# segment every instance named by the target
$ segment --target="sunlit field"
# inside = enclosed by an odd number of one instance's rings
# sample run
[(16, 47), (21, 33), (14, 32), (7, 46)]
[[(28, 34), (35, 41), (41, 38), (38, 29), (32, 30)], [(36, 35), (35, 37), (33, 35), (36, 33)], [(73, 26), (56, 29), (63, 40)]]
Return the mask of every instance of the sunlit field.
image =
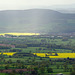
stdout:
[(54, 53), (51, 55), (50, 55), (47, 53), (33, 53), (33, 54), (38, 56), (43, 57), (56, 58), (69, 58), (67, 57), (71, 58), (75, 58), (75, 53), (58, 53), (57, 52), (58, 56), (55, 56)]
[(6, 35), (4, 34), (13, 35), (19, 36), (22, 35), (30, 35), (28, 36), (35, 35), (41, 35), (38, 33), (0, 33), (0, 35)]
[[(7, 53), (2, 53), (3, 55), (8, 55), (8, 56), (11, 56), (17, 52), (7, 52)], [(1, 54), (1, 53), (0, 53)]]

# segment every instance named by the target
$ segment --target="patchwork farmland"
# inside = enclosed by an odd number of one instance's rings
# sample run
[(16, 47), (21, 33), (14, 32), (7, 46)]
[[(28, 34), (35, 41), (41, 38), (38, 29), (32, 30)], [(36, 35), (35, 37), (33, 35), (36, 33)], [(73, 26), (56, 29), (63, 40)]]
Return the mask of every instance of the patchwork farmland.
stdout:
[[(36, 75), (36, 72), (39, 75), (44, 74), (46, 75), (51, 74), (55, 75), (59, 73), (62, 73), (66, 75), (69, 75), (75, 71), (75, 37), (65, 36), (64, 36), (60, 38), (60, 37), (44, 36), (40, 35), (28, 36), (14, 36), (10, 35), (4, 36), (1, 35), (0, 40), (0, 70), (1, 68), (0, 73), (1, 71), (0, 75), (3, 74), (11, 75), (12, 73), (18, 75), (19, 75), (21, 71), (22, 74), (33, 74), (34, 71), (35, 75)], [(5, 72), (7, 71), (10, 70), (12, 71), (9, 73)], [(19, 72), (16, 72), (17, 69), (19, 69)], [(23, 70), (25, 69), (26, 71)]]

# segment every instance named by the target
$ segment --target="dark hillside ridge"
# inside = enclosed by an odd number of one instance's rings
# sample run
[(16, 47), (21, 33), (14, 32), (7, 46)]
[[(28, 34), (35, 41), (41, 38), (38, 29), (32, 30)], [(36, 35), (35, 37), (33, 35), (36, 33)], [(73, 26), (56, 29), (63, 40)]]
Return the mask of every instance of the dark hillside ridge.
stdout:
[(29, 10), (12, 10), (0, 11), (0, 31), (1, 33), (4, 32), (2, 33), (7, 32), (29, 32), (33, 33), (31, 32), (37, 33), (35, 32), (42, 33), (70, 33), (75, 32), (75, 14), (66, 14), (68, 13), (64, 14), (57, 11), (46, 9), (31, 9)]

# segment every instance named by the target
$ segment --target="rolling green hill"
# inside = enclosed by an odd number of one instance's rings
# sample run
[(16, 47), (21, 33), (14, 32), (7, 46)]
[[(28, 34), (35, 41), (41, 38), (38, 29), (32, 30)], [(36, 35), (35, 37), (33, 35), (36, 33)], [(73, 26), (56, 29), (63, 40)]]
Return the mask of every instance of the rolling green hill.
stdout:
[(29, 10), (12, 10), (0, 11), (0, 31), (1, 33), (4, 32), (2, 33), (7, 32), (32, 32), (36, 33), (34, 32), (43, 33), (70, 33), (75, 32), (75, 14), (67, 14), (61, 13), (57, 11), (46, 9), (31, 9)]

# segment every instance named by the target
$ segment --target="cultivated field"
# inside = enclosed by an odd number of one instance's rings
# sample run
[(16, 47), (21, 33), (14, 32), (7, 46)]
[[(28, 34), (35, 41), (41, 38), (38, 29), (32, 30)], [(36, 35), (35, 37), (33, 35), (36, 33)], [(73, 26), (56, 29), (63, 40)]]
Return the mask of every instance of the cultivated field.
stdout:
[(6, 53), (0, 53), (1, 54), (11, 56), (17, 52), (8, 52)]
[(29, 36), (34, 35), (41, 35), (38, 33), (0, 33), (0, 35), (4, 35), (3, 36), (7, 34), (10, 35), (17, 35), (15, 36), (25, 35)]
[(38, 56), (43, 57), (56, 58), (69, 58), (67, 57), (71, 58), (75, 58), (75, 53), (58, 53), (57, 52), (58, 56), (53, 55), (56, 53), (52, 53), (52, 55), (48, 54), (50, 53), (33, 53), (33, 54)]

